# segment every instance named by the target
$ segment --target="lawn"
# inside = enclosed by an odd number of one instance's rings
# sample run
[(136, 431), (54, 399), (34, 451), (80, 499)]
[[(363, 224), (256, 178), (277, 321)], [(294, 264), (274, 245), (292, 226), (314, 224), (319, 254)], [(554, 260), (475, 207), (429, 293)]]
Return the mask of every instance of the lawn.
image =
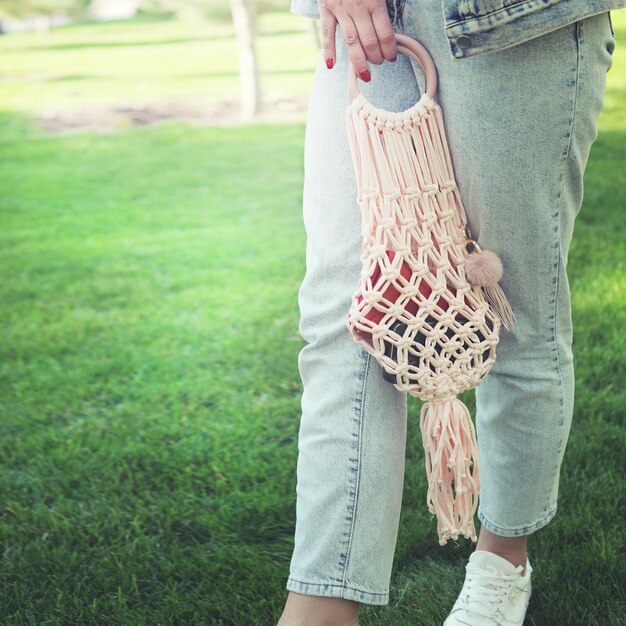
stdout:
[[(51, 109), (181, 98), (228, 97), (237, 91), (235, 48), (228, 25), (198, 25), (195, 33), (175, 22), (146, 20), (119, 24), (74, 26), (54, 32), (48, 41), (28, 34), (0, 38), (1, 103), (0, 218), (0, 621), (3, 626), (94, 625), (155, 625), (272, 626), (284, 604), (295, 517), (295, 472), (300, 394), (297, 292), (304, 270), (304, 234), (301, 216), (304, 123), (218, 127), (171, 123), (106, 132), (46, 133), (33, 119)], [(617, 626), (626, 624), (626, 486), (623, 475), (626, 452), (626, 242), (626, 15), (615, 12), (613, 21), (618, 39), (599, 131), (585, 176), (585, 197), (569, 258), (577, 381), (574, 423), (562, 467), (558, 516), (528, 541), (535, 573), (526, 626)], [(363, 608), (361, 626), (435, 626), (443, 620), (458, 594), (473, 545), (467, 541), (438, 546), (433, 519), (423, 503), (426, 491), (417, 402), (411, 402), (404, 501), (389, 606)], [(261, 40), (263, 82), (266, 93), (307, 91), (316, 58), (299, 17), (282, 15), (263, 18)], [(204, 28), (223, 34), (207, 42)], [(296, 51), (281, 56), (281, 45)], [(150, 53), (164, 60), (154, 65)], [(463, 397), (473, 408), (472, 393)]]

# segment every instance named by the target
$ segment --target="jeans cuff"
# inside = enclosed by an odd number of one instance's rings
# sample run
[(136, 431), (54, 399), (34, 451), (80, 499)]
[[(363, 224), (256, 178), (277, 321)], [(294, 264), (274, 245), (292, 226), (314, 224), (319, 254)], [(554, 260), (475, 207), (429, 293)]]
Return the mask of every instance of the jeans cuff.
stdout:
[(367, 604), (378, 605), (384, 605), (389, 603), (389, 591), (381, 593), (368, 591), (338, 583), (315, 583), (302, 581), (289, 577), (286, 586), (288, 590), (307, 595), (312, 595), (341, 598)]
[(499, 526), (487, 519), (479, 508), (478, 515), (481, 525), (491, 532), (499, 536), (512, 537), (528, 535), (547, 525), (554, 517), (557, 511), (557, 506), (554, 506), (543, 518), (531, 525), (518, 528), (503, 527)]

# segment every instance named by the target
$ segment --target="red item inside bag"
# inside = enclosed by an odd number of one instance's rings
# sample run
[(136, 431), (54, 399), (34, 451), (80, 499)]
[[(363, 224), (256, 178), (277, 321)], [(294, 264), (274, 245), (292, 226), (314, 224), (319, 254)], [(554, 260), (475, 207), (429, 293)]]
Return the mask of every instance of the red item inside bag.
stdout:
[[(395, 303), (401, 295), (392, 282), (387, 287), (382, 295), (389, 303)], [(378, 324), (386, 314), (376, 308), (372, 307), (364, 317), (374, 324)], [(418, 288), (420, 293), (427, 299), (433, 291), (427, 281), (421, 280)], [(400, 268), (400, 273), (402, 277), (409, 281), (412, 274), (412, 270), (407, 262), (403, 261)], [(406, 310), (411, 316), (415, 316), (419, 307), (419, 303), (412, 299), (407, 303)], [(372, 277), (372, 284), (375, 289), (380, 278), (381, 272), (380, 264), (377, 264)], [(441, 296), (436, 304), (443, 310), (447, 310), (449, 305), (447, 301)], [(371, 341), (371, 333), (360, 329), (354, 329), (354, 332)], [(386, 254), (390, 262), (394, 262), (395, 254), (394, 250), (387, 250)], [(363, 299), (363, 296), (359, 296), (356, 301), (360, 303)], [(448, 286), (448, 290), (452, 291), (452, 287)]]

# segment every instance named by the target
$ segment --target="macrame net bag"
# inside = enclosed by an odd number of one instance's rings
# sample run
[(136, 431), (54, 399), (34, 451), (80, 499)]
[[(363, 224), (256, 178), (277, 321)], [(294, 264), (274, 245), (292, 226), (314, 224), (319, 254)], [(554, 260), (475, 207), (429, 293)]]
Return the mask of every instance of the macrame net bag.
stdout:
[(427, 504), (429, 511), (437, 516), (437, 530), (441, 546), (460, 535), (477, 542), (473, 518), (477, 508), (480, 483), (476, 435), (469, 411), (456, 395), (480, 385), (495, 362), (500, 326), (511, 330), (516, 320), (498, 283), (502, 275), (502, 264), (494, 253), (482, 250), (471, 237), (455, 180), (445, 134), (441, 108), (434, 100), (438, 78), (432, 58), (423, 46), (408, 36), (396, 34), (399, 51), (418, 61), (424, 71), (427, 89), (416, 104), (402, 112), (389, 112), (375, 107), (359, 92), (353, 65), (349, 71), (349, 104), (346, 118), (349, 144), (355, 170), (362, 221), (362, 269), (348, 316), (348, 326), (355, 340), (381, 364), (385, 378), (398, 389), (424, 400), (420, 420), (428, 484)]

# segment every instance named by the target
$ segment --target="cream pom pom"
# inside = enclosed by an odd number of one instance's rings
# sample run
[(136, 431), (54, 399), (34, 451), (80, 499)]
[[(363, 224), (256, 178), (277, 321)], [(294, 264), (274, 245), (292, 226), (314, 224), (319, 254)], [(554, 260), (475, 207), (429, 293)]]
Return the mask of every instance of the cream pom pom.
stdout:
[(468, 282), (473, 286), (487, 287), (496, 285), (502, 277), (503, 273), (503, 267), (501, 261), (495, 253), (485, 250), (472, 253), (466, 258), (465, 265), (465, 272)]

